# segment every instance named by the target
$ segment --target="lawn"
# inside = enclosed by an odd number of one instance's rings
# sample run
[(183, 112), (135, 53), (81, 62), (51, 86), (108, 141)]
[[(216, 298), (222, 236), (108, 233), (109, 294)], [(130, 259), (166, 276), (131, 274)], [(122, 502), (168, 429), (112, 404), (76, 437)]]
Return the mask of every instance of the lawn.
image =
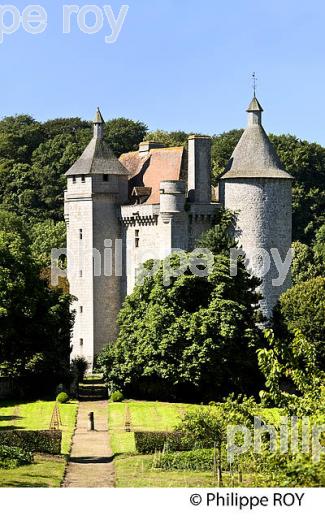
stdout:
[[(186, 404), (155, 402), (126, 401), (121, 403), (108, 403), (108, 421), (111, 446), (115, 456), (114, 460), (116, 475), (116, 487), (216, 487), (218, 483), (213, 471), (165, 471), (153, 468), (153, 464), (155, 455), (140, 455), (136, 452), (134, 436), (134, 431), (172, 431), (186, 411), (199, 406)], [(253, 474), (247, 474), (243, 472), (241, 482), (238, 474), (223, 474), (223, 486), (236, 487), (250, 487), (264, 484), (260, 476)], [(280, 419), (280, 411), (275, 409), (257, 411), (266, 419), (271, 419), (277, 423)], [(131, 432), (125, 431), (129, 423)]]
[[(138, 455), (135, 450), (134, 431), (172, 431), (186, 411), (197, 406), (187, 404), (155, 402), (143, 402), (132, 401), (120, 403), (109, 403), (108, 410), (108, 421), (110, 434), (111, 446), (115, 455), (116, 487), (212, 487), (217, 485), (216, 479), (211, 472), (162, 471), (152, 468), (154, 455)], [(125, 432), (125, 422), (130, 422), (131, 432)]]
[[(186, 404), (155, 402), (148, 402), (131, 401), (120, 403), (110, 403), (108, 409), (108, 420), (111, 442), (111, 446), (115, 454), (122, 454), (135, 452), (134, 431), (172, 431), (186, 411), (196, 406)], [(125, 423), (130, 422), (131, 433), (125, 431)]]
[[(0, 469), (0, 487), (59, 487), (63, 478), (66, 462), (66, 456), (69, 452), (74, 428), (77, 409), (77, 403), (72, 403), (59, 405), (60, 414), (62, 422), (63, 437), (62, 442), (62, 456), (55, 457), (43, 455), (37, 455), (35, 458), (35, 463), (31, 465), (9, 470)], [(30, 403), (0, 403), (0, 429), (11, 427), (23, 429), (31, 429), (36, 430), (49, 429), (51, 419), (55, 403), (46, 401), (37, 401)]]

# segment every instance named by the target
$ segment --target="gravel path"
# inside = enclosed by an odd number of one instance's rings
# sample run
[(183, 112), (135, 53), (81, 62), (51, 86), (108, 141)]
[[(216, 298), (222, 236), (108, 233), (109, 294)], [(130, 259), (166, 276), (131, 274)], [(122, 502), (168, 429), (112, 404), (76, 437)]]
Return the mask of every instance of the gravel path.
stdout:
[[(108, 426), (107, 419), (107, 401), (83, 401), (79, 405), (76, 430), (73, 437), (72, 445), (72, 449), (63, 484), (63, 487), (80, 487), (89, 488), (114, 487), (114, 481), (115, 477), (112, 452), (109, 446)], [(88, 431), (88, 412), (94, 412), (95, 420), (95, 431)]]

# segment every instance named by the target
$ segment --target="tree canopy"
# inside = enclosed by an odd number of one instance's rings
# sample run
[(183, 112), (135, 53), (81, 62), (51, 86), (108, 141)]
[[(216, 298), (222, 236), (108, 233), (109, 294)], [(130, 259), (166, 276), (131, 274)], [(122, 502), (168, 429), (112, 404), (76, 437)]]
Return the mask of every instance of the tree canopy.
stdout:
[[(236, 277), (231, 277), (229, 273), (229, 258), (216, 254), (213, 269), (208, 277), (195, 276), (189, 271), (172, 279), (171, 285), (166, 287), (164, 281), (165, 261), (161, 262), (157, 273), (144, 279), (125, 300), (118, 318), (120, 330), (116, 342), (108, 347), (100, 357), (99, 362), (106, 373), (107, 381), (116, 388), (121, 388), (132, 396), (157, 398), (163, 394), (165, 398), (174, 399), (212, 400), (227, 394), (232, 391), (252, 393), (257, 388), (258, 380), (256, 349), (261, 339), (261, 333), (255, 322), (255, 311), (258, 300), (255, 290), (257, 281), (249, 277), (244, 268), (240, 268)], [(173, 257), (168, 259), (174, 265), (178, 260)]]

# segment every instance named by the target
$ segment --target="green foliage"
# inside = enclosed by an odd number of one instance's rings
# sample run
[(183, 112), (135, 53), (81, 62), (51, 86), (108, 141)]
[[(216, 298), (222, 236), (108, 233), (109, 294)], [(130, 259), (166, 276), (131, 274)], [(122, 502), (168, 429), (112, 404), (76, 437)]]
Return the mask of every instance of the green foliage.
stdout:
[(52, 220), (47, 220), (45, 221), (36, 223), (32, 226), (30, 236), (31, 243), (30, 248), (32, 256), (37, 264), (42, 267), (51, 267), (51, 250), (54, 248), (64, 248), (66, 245), (66, 226), (64, 222), (56, 222)]
[(105, 137), (112, 150), (117, 157), (126, 152), (137, 150), (140, 142), (142, 142), (147, 131), (147, 127), (143, 122), (130, 120), (125, 118), (118, 118), (107, 121), (105, 128)]
[(237, 398), (232, 394), (226, 398), (222, 404), (214, 404), (187, 411), (181, 421), (176, 428), (182, 435), (186, 443), (193, 448), (211, 448), (216, 445), (220, 447), (226, 442), (227, 436), (227, 426), (237, 424), (251, 428), (254, 422), (254, 411), (257, 407), (255, 400), (251, 397), (243, 396), (239, 395)]
[(190, 451), (173, 453), (169, 452), (162, 453), (155, 457), (153, 464), (153, 468), (169, 471), (181, 470), (182, 471), (212, 471), (214, 463), (214, 451), (211, 449), (198, 449)]
[(80, 356), (75, 356), (72, 360), (70, 364), (70, 370), (73, 375), (75, 375), (78, 382), (83, 380), (84, 377), (88, 369), (89, 365), (87, 361), (84, 357)]
[(315, 346), (316, 353), (316, 357), (322, 369), (325, 370), (325, 278), (318, 277), (296, 285), (284, 293), (280, 299), (280, 311), (283, 321), (291, 332), (299, 328), (308, 342), (312, 342)]
[(17, 116), (6, 117), (0, 121), (0, 157), (5, 159), (12, 160), (17, 163), (29, 163), (33, 152), (43, 141), (45, 136), (41, 123), (34, 120), (31, 116), (22, 114)]
[[(262, 338), (261, 332), (257, 326), (255, 312), (258, 300), (255, 290), (257, 283), (240, 265), (236, 277), (229, 276), (229, 258), (218, 254), (214, 260), (214, 265), (209, 277), (198, 277), (189, 272), (171, 279), (171, 285), (167, 287), (164, 282), (168, 262), (176, 268), (179, 260), (172, 256), (159, 264), (156, 274), (145, 278), (125, 300), (118, 318), (120, 332), (116, 342), (104, 350), (98, 361), (109, 384), (116, 388), (122, 388), (130, 395), (169, 399), (209, 399), (228, 394), (232, 390), (239, 392), (253, 392), (259, 381), (255, 351)], [(145, 267), (153, 266), (150, 262)]]
[(124, 396), (122, 392), (118, 390), (116, 390), (111, 394), (110, 399), (113, 402), (120, 402), (124, 400)]
[(0, 468), (6, 469), (10, 469), (25, 465), (30, 465), (33, 461), (33, 456), (31, 452), (28, 452), (20, 448), (16, 447), (8, 446), (4, 445), (0, 445)]
[(223, 172), (228, 163), (235, 148), (244, 130), (235, 129), (218, 135), (213, 136), (212, 141), (212, 147), (211, 151), (212, 159), (212, 181), (213, 185), (216, 185), (218, 179)]
[(259, 349), (258, 354), (259, 366), (265, 378), (265, 385), (268, 391), (261, 391), (260, 395), (264, 403), (271, 403), (284, 408), (299, 415), (308, 415), (314, 412), (320, 407), (321, 389), (321, 385), (324, 378), (324, 374), (319, 368), (319, 364), (317, 360), (317, 351), (315, 345), (311, 342), (307, 340), (300, 330), (295, 330), (293, 339), (286, 341), (276, 338), (272, 329), (266, 329), (265, 335), (269, 343), (269, 348)]
[(156, 131), (151, 131), (146, 134), (145, 138), (146, 140), (155, 141), (163, 144), (167, 147), (180, 146), (186, 146), (188, 138), (191, 133), (187, 133), (182, 131), (172, 131), (170, 132), (162, 130), (157, 129)]
[(57, 395), (56, 400), (57, 402), (61, 404), (64, 404), (68, 402), (69, 401), (69, 397), (67, 393), (65, 392), (61, 392)]
[(301, 453), (293, 455), (289, 453), (284, 455), (277, 453), (266, 453), (261, 462), (261, 467), (268, 477), (266, 482), (268, 486), (295, 487), (319, 487), (325, 485), (325, 465), (323, 457), (319, 463), (314, 462), (311, 456)]
[(57, 455), (61, 453), (62, 431), (58, 430), (37, 430), (33, 431), (29, 430), (10, 430), (0, 429), (0, 448), (7, 445), (23, 449), (28, 452), (36, 452)]
[(135, 443), (136, 449), (138, 453), (145, 454), (154, 453), (160, 451), (179, 451), (186, 450), (190, 449), (190, 446), (183, 437), (182, 433), (176, 431), (174, 432), (168, 432), (150, 431), (142, 432), (134, 432)]
[[(31, 387), (49, 389), (68, 377), (68, 361), (70, 350), (70, 336), (73, 320), (69, 307), (71, 299), (69, 295), (63, 293), (59, 290), (50, 289), (45, 282), (39, 278), (39, 269), (30, 254), (28, 245), (22, 236), (15, 232), (0, 231), (0, 369), (3, 374), (19, 381), (21, 387), (27, 389)], [(35, 376), (39, 377), (37, 385)]]
[(229, 249), (236, 246), (236, 241), (233, 233), (236, 217), (228, 210), (220, 209), (215, 217), (212, 227), (203, 234), (195, 245), (200, 248), (206, 248), (214, 254), (220, 254), (229, 255)]

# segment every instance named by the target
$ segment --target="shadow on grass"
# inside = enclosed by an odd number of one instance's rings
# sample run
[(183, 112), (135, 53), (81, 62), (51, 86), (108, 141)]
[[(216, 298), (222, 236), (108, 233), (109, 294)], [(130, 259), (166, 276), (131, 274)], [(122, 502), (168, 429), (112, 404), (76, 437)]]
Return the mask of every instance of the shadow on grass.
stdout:
[(70, 463), (85, 464), (102, 464), (109, 463), (113, 462), (114, 458), (114, 454), (113, 456), (105, 457), (70, 457), (69, 461)]
[[(43, 488), (52, 487), (45, 484), (35, 483), (35, 478), (33, 481), (27, 482), (13, 481), (6, 485), (5, 483), (0, 485), (1, 488)], [(48, 477), (43, 477), (46, 478)]]
[(20, 416), (13, 415), (10, 415), (6, 416), (0, 416), (0, 421), (11, 421), (20, 420), (23, 418)]
[(21, 430), (25, 429), (23, 427), (10, 425), (11, 426), (0, 426), (0, 432), (2, 431)]

